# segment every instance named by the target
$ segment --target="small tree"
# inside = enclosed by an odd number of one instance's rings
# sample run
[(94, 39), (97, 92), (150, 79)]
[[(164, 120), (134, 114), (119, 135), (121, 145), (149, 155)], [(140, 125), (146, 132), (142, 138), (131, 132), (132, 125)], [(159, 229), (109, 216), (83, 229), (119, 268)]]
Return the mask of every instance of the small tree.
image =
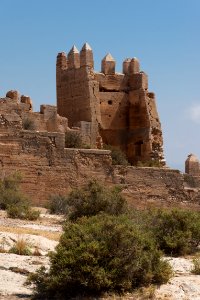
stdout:
[(31, 119), (29, 118), (24, 118), (22, 123), (23, 129), (28, 130), (35, 130), (36, 128), (35, 122)]
[(35, 211), (31, 209), (29, 200), (22, 194), (19, 188), (19, 184), (20, 184), (22, 178), (20, 174), (21, 173), (16, 172), (15, 173), (7, 177), (0, 181), (0, 209), (6, 210), (7, 212), (8, 217), (15, 218), (34, 220), (38, 218), (40, 214), (38, 211)]
[(30, 276), (29, 283), (35, 283), (36, 298), (43, 299), (69, 299), (76, 296), (93, 295), (98, 296), (105, 292), (119, 292), (132, 291), (134, 288), (152, 283), (166, 283), (171, 275), (171, 269), (166, 261), (162, 261), (160, 253), (156, 248), (153, 240), (149, 238), (147, 234), (139, 230), (127, 216), (111, 216), (102, 214), (88, 218), (80, 218), (77, 223), (66, 223), (64, 227), (64, 233), (61, 238), (55, 253), (52, 253), (50, 258), (51, 264), (50, 270), (41, 269), (36, 273)]
[(197, 250), (197, 248), (200, 244), (200, 213), (187, 210), (177, 209), (167, 210), (166, 208), (161, 210), (156, 210), (150, 214), (150, 218), (148, 226), (149, 227), (151, 222), (151, 227), (156, 239), (160, 249), (164, 251), (166, 254), (175, 255), (182, 255), (191, 253)]
[(68, 148), (81, 148), (82, 144), (82, 142), (81, 137), (79, 133), (74, 131), (67, 131), (65, 134), (65, 147)]
[(47, 209), (49, 209), (50, 214), (66, 214), (68, 210), (68, 204), (67, 197), (62, 195), (51, 195), (49, 198), (48, 204), (47, 205)]
[(116, 147), (109, 145), (104, 145), (104, 149), (109, 150), (111, 151), (112, 163), (114, 165), (122, 165), (126, 166), (129, 165), (127, 158), (124, 152), (120, 149)]
[(122, 197), (120, 188), (116, 187), (111, 189), (106, 187), (94, 180), (89, 182), (85, 187), (78, 189), (74, 189), (69, 195), (67, 200), (69, 208), (69, 218), (74, 221), (78, 218), (85, 216), (93, 216), (99, 213), (104, 212), (108, 214), (114, 215), (118, 215), (126, 212), (127, 208), (126, 204), (126, 200)]

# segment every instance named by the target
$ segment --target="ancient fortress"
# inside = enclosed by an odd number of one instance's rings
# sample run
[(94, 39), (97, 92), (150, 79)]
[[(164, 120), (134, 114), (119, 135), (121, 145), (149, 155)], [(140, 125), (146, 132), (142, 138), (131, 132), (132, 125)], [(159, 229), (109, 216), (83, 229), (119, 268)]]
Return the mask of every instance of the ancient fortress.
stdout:
[(115, 73), (115, 61), (111, 54), (107, 54), (103, 59), (101, 63), (101, 72), (94, 72), (94, 66), (93, 53), (91, 48), (86, 42), (80, 52), (80, 54), (75, 45), (67, 55), (63, 52), (58, 54), (56, 68), (57, 106), (59, 115), (66, 117), (70, 127), (81, 127), (82, 131), (87, 138), (87, 143), (94, 148), (100, 148), (102, 144), (107, 144), (118, 147), (125, 153), (130, 163), (134, 165), (139, 161), (143, 161), (158, 160), (163, 162), (164, 158), (163, 153), (163, 143), (161, 127), (158, 114), (157, 112), (154, 93), (148, 91), (148, 78), (146, 74), (140, 70), (140, 65), (137, 58), (128, 58), (123, 63), (123, 73)]
[[(134, 166), (139, 161), (147, 162), (154, 160), (164, 163), (162, 132), (156, 106), (154, 94), (149, 92), (147, 75), (140, 71), (139, 62), (136, 58), (126, 59), (123, 63), (123, 73), (115, 73), (115, 61), (109, 53), (102, 61), (102, 69), (100, 73), (94, 71), (93, 53), (89, 45), (85, 44), (80, 52), (74, 46), (68, 54), (58, 53), (56, 66), (57, 86), (57, 106), (47, 105), (41, 105), (40, 112), (34, 112), (30, 96), (20, 96), (17, 91), (9, 91), (6, 96), (0, 99), (0, 174), (1, 178), (17, 171), (21, 172), (23, 179), (21, 188), (32, 200), (37, 205), (42, 205), (51, 194), (66, 194), (74, 187), (80, 186), (93, 177), (107, 185), (121, 185), (124, 194), (130, 201), (138, 206), (157, 203), (169, 205), (175, 202), (183, 203), (200, 202), (200, 165), (198, 159), (191, 155), (186, 162), (186, 170), (188, 174), (183, 174), (179, 171), (164, 167), (160, 168), (148, 168)], [(109, 150), (102, 150), (103, 143), (121, 148), (126, 154), (131, 166), (113, 166)], [(68, 130), (80, 134), (83, 144), (90, 146), (90, 149), (81, 149), (65, 148), (65, 134)]]

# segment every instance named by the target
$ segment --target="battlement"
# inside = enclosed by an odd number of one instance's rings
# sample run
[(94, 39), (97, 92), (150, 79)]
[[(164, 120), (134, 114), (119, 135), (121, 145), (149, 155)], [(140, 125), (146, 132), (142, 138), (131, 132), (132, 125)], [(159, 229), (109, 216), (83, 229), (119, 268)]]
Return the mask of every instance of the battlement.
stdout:
[[(62, 52), (58, 53), (57, 57), (57, 61), (56, 64), (57, 70), (78, 69), (82, 67), (89, 67), (94, 70), (94, 65), (93, 52), (91, 46), (87, 43), (85, 43), (82, 48), (80, 52), (79, 51), (75, 45), (74, 45), (68, 53)], [(128, 58), (123, 61), (122, 66), (122, 73), (119, 74), (130, 75), (140, 73), (140, 65), (139, 60), (135, 57), (131, 58)], [(115, 71), (116, 62), (115, 60), (109, 52), (102, 60), (101, 63), (101, 73), (105, 74), (106, 75), (113, 75), (117, 74)]]

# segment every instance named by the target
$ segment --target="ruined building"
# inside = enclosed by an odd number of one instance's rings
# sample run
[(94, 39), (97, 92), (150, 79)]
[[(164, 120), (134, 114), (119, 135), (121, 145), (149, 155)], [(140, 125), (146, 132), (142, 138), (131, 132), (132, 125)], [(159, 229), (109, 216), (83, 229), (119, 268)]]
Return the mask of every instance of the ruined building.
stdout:
[(82, 131), (87, 139), (87, 143), (94, 147), (100, 148), (102, 144), (106, 144), (118, 147), (125, 152), (130, 163), (135, 164), (139, 161), (146, 161), (155, 160), (164, 161), (163, 150), (163, 143), (161, 127), (156, 107), (155, 97), (154, 93), (148, 91), (148, 79), (147, 74), (140, 70), (140, 65), (137, 58), (127, 58), (123, 63), (123, 73), (116, 73), (115, 68), (116, 63), (112, 55), (108, 54), (103, 58), (101, 66), (101, 72), (94, 72), (94, 66), (93, 53), (91, 47), (86, 43), (81, 50), (80, 54), (75, 45), (67, 55), (63, 52), (58, 54), (56, 67), (57, 103), (58, 114), (67, 118), (69, 127), (80, 127)]

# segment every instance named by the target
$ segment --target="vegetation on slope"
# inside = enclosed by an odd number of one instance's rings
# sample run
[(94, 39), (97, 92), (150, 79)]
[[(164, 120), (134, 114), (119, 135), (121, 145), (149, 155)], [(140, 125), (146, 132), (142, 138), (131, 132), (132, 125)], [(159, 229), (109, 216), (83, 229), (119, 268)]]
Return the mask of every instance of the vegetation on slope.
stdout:
[(92, 181), (83, 188), (72, 191), (66, 199), (67, 203), (66, 218), (64, 228), (64, 232), (57, 247), (55, 252), (50, 255), (51, 266), (49, 271), (43, 268), (29, 277), (29, 283), (35, 283), (35, 299), (69, 299), (81, 295), (93, 295), (97, 296), (107, 292), (112, 292), (123, 293), (127, 291), (131, 291), (137, 287), (146, 286), (153, 283), (161, 284), (167, 282), (171, 275), (171, 269), (168, 263), (162, 260), (162, 254), (158, 249), (154, 238), (151, 231), (145, 229), (145, 225), (137, 222), (129, 212), (127, 208), (126, 202), (122, 196), (119, 189), (109, 189), (94, 181)]

